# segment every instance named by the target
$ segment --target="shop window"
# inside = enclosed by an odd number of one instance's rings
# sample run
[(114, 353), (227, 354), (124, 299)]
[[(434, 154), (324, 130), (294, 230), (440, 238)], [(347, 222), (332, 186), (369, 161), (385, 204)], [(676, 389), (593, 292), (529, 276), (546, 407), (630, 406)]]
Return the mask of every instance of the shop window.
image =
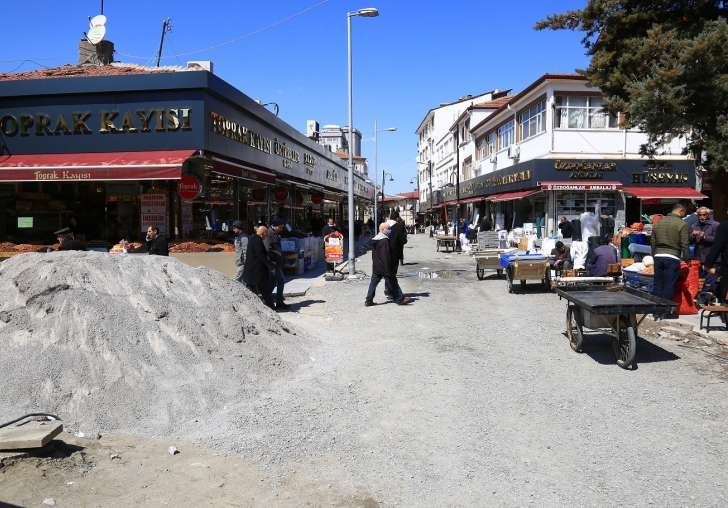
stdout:
[(515, 135), (514, 121), (511, 121), (498, 128), (498, 149), (502, 150), (510, 146), (514, 143), (514, 133)]
[(591, 96), (555, 96), (556, 109), (555, 122), (556, 128), (575, 129), (607, 129), (618, 128), (618, 122), (617, 117), (601, 111), (605, 100), (601, 97)]
[(545, 131), (545, 101), (542, 102), (531, 108), (525, 112), (520, 116), (520, 139), (523, 140), (527, 139)]
[(486, 140), (484, 137), (477, 140), (477, 160), (481, 160), (485, 159), (486, 155)]

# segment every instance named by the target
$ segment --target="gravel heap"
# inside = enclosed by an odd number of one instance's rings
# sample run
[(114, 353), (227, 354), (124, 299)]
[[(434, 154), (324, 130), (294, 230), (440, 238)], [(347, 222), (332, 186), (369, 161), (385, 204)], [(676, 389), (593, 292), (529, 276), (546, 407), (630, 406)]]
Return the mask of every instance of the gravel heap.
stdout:
[(292, 378), (300, 365), (308, 363), (313, 342), (279, 317), (239, 283), (207, 268), (192, 268), (173, 258), (155, 256), (111, 255), (93, 252), (59, 252), (51, 254), (30, 253), (18, 255), (0, 264), (0, 387), (0, 422), (33, 412), (56, 412), (70, 428), (88, 433), (114, 430), (160, 437), (205, 433), (201, 426), (214, 422), (217, 414), (226, 410), (227, 406), (255, 398), (275, 382)]

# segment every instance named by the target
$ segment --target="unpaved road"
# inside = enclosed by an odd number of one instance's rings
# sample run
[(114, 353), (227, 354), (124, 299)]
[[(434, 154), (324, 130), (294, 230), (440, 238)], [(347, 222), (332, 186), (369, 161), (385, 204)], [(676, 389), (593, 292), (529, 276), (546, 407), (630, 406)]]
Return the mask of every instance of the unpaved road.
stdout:
[[(367, 309), (363, 306), (368, 280), (326, 283), (313, 287), (305, 297), (290, 300), (296, 308), (284, 318), (314, 333), (322, 344), (293, 382), (275, 384), (257, 400), (249, 401), (195, 445), (183, 439), (156, 441), (143, 436), (110, 435), (95, 439), (64, 434), (55, 456), (7, 460), (0, 472), (0, 500), (18, 506), (43, 506), (43, 499), (53, 498), (57, 506), (157, 506), (161, 505), (258, 506), (461, 507), (484, 506), (728, 506), (728, 410), (726, 362), (682, 345), (698, 345), (694, 336), (682, 335), (689, 343), (653, 336), (664, 324), (643, 326), (634, 369), (626, 372), (615, 365), (609, 336), (588, 334), (582, 355), (572, 352), (565, 337), (565, 303), (534, 285), (508, 295), (505, 282), (493, 275), (482, 281), (476, 280), (473, 261), (465, 255), (435, 253), (434, 242), (426, 236), (413, 236), (405, 251), (405, 272), (456, 271), (455, 279), (400, 278), (404, 292), (417, 299), (411, 306), (381, 305)], [(367, 255), (357, 267), (368, 273), (371, 263)], [(713, 347), (709, 350), (727, 357), (725, 348)], [(171, 444), (181, 451), (175, 456), (166, 452)], [(385, 302), (381, 286), (375, 301)]]

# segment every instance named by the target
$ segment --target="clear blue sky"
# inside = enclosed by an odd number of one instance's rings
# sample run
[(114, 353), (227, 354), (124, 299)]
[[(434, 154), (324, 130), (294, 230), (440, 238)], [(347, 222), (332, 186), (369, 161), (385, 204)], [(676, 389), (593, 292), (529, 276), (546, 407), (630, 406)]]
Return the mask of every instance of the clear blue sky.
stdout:
[[(409, 180), (416, 176), (416, 137), (414, 132), (428, 110), (442, 103), (495, 89), (519, 91), (545, 73), (572, 72), (589, 64), (577, 32), (535, 32), (532, 25), (549, 14), (585, 6), (586, 0), (523, 0), (499, 1), (331, 0), (289, 21), (239, 41), (196, 55), (174, 57), (179, 54), (209, 47), (254, 32), (322, 2), (322, 0), (240, 0), (194, 1), (104, 0), (104, 14), (108, 17), (106, 39), (114, 42), (117, 52), (144, 57), (116, 56), (122, 62), (150, 63), (158, 48), (163, 20), (170, 16), (173, 30), (165, 40), (162, 64), (185, 64), (187, 60), (213, 60), (215, 73), (252, 98), (279, 104), (281, 118), (302, 132), (309, 118), (324, 124), (348, 125), (347, 13), (370, 6), (380, 10), (378, 18), (353, 18), (354, 124), (363, 134), (362, 152), (370, 161), (370, 173), (373, 179), (374, 145), (370, 137), (377, 119), (379, 128), (398, 127), (397, 132), (379, 133), (378, 168), (393, 174), (395, 181), (387, 183), (387, 193), (414, 190)], [(35, 60), (48, 68), (76, 61), (78, 41), (89, 28), (87, 17), (100, 13), (101, 0), (74, 0), (66, 2), (32, 1), (5, 2), (2, 9), (4, 43), (0, 52), (0, 72), (34, 70), (39, 65), (6, 60), (66, 57), (56, 60)]]

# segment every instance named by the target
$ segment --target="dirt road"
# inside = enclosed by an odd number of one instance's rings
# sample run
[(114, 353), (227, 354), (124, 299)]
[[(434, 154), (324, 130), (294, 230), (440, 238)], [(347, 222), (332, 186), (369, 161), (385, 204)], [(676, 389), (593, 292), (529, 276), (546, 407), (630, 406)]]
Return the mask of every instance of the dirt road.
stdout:
[[(508, 295), (505, 281), (492, 275), (478, 282), (473, 261), (465, 255), (436, 253), (433, 241), (424, 235), (410, 237), (400, 281), (405, 293), (416, 298), (410, 307), (387, 304), (364, 308), (368, 279), (317, 284), (303, 297), (289, 300), (295, 307), (283, 317), (319, 337), (320, 345), (293, 381), (275, 383), (257, 399), (232, 404), (205, 436), (182, 436), (174, 440), (155, 441), (144, 436), (113, 435), (81, 439), (65, 433), (54, 458), (40, 457), (6, 461), (0, 472), (0, 500), (18, 506), (43, 506), (44, 499), (53, 498), (56, 506), (156, 506), (160, 505), (425, 507), (440, 506), (724, 506), (728, 503), (726, 430), (728, 423), (725, 362), (685, 345), (700, 346), (697, 336), (673, 331), (674, 339), (655, 337), (662, 325), (646, 324), (641, 331), (634, 370), (626, 371), (616, 366), (608, 336), (593, 334), (586, 337), (583, 355), (572, 352), (565, 337), (565, 303), (535, 284)], [(368, 273), (371, 259), (365, 255), (357, 267)], [(726, 350), (716, 346), (709, 350), (727, 357)], [(431, 278), (431, 271), (444, 271), (443, 277)], [(381, 286), (375, 301), (385, 303)], [(166, 451), (170, 445), (180, 450), (175, 456)]]

